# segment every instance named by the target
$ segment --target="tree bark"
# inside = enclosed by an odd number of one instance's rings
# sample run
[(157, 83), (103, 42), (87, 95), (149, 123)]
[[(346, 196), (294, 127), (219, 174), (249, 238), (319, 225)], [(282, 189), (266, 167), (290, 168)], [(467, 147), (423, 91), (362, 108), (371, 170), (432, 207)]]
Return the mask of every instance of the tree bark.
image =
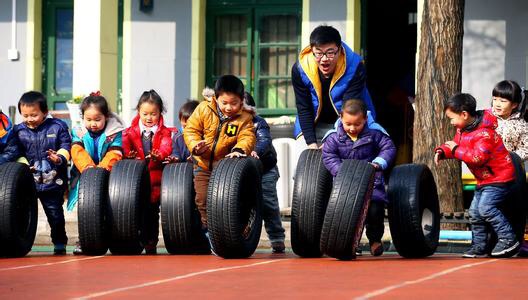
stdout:
[(461, 90), (463, 26), (464, 8), (464, 0), (425, 0), (422, 19), (417, 78), (417, 92), (415, 103), (414, 137), (413, 142), (413, 161), (417, 163), (424, 163), (430, 167), (437, 183), (441, 212), (448, 212), (463, 211), (463, 202), (461, 172), (460, 162), (453, 160), (441, 161), (439, 166), (434, 166), (434, 148), (453, 138), (455, 131), (445, 116), (442, 102)]

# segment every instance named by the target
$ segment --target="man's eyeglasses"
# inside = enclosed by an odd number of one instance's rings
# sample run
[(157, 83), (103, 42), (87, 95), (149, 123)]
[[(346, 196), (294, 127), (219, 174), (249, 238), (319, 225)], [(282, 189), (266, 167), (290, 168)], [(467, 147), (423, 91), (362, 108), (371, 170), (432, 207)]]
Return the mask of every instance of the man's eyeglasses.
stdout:
[(318, 51), (314, 51), (313, 54), (316, 59), (322, 59), (323, 56), (325, 56), (329, 59), (333, 59), (337, 54), (340, 51), (337, 49), (330, 49), (325, 52)]

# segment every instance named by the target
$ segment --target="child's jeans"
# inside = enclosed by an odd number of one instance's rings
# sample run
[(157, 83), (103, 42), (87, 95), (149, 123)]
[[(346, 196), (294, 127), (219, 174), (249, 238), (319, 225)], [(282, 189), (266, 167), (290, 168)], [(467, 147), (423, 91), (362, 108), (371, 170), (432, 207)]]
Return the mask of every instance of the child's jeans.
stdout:
[(472, 231), (472, 240), (473, 246), (482, 249), (486, 249), (487, 235), (486, 225), (489, 223), (497, 235), (498, 239), (512, 241), (516, 239), (513, 229), (509, 222), (499, 208), (499, 207), (506, 199), (510, 190), (509, 186), (484, 186), (476, 188), (469, 210), (470, 220)]
[(194, 169), (194, 184), (196, 196), (195, 197), (195, 202), (201, 218), (202, 226), (207, 227), (207, 198), (208, 186), (211, 174), (211, 171), (207, 171), (200, 168)]
[(63, 209), (64, 197), (64, 190), (53, 190), (51, 191), (46, 191), (38, 192), (37, 196), (40, 200), (46, 215), (49, 224), (51, 229), (51, 238), (54, 245), (58, 244), (62, 244), (66, 245), (68, 240), (66, 235), (65, 228), (65, 221)]
[(284, 242), (285, 236), (285, 231), (282, 226), (278, 201), (276, 185), (280, 175), (277, 166), (276, 166), (262, 175), (262, 214), (265, 224), (265, 228), (269, 238), (270, 242)]

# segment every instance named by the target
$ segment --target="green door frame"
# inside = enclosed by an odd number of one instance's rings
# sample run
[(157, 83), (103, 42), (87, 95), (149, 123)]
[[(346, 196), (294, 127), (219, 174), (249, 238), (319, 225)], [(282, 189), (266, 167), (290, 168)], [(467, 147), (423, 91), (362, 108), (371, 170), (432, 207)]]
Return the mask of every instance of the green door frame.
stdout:
[(73, 9), (73, 0), (46, 0), (43, 5), (43, 29), (42, 48), (43, 68), (44, 70), (42, 80), (43, 93), (47, 96), (48, 107), (53, 110), (55, 102), (65, 102), (72, 98), (72, 94), (68, 93), (58, 94), (55, 89), (56, 53), (56, 39), (55, 35), (56, 29), (56, 13), (57, 9)]

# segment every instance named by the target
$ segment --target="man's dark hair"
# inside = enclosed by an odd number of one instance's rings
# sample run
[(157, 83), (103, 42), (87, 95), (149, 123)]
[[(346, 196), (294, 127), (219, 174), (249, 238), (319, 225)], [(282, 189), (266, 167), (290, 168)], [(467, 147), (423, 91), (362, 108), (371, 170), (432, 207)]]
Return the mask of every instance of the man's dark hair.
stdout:
[(476, 116), (476, 100), (472, 95), (464, 93), (458, 93), (448, 99), (444, 103), (444, 113), (448, 109), (458, 114), (462, 113), (464, 111), (468, 112), (472, 116)]
[(233, 75), (223, 75), (216, 81), (214, 90), (215, 92), (215, 97), (217, 98), (223, 93), (232, 93), (238, 95), (242, 101), (244, 98), (244, 85), (241, 80), (237, 77)]
[(362, 114), (366, 119), (367, 115), (367, 109), (366, 105), (362, 100), (356, 99), (350, 99), (345, 101), (342, 107), (342, 112), (340, 113), (347, 113), (353, 115)]
[(328, 44), (335, 43), (337, 47), (341, 47), (341, 38), (340, 34), (338, 30), (331, 26), (324, 25), (320, 25), (314, 29), (310, 35), (310, 45), (311, 47), (323, 45)]
[(18, 110), (20, 114), (21, 112), (21, 107), (22, 105), (27, 106), (38, 105), (40, 110), (41, 111), (45, 114), (49, 113), (48, 112), (47, 100), (45, 95), (39, 92), (35, 91), (31, 91), (24, 93), (21, 97), (18, 103)]
[(180, 107), (179, 114), (179, 120), (187, 120), (192, 114), (196, 108), (199, 104), (200, 103), (196, 100), (192, 99), (187, 99), (187, 101)]

